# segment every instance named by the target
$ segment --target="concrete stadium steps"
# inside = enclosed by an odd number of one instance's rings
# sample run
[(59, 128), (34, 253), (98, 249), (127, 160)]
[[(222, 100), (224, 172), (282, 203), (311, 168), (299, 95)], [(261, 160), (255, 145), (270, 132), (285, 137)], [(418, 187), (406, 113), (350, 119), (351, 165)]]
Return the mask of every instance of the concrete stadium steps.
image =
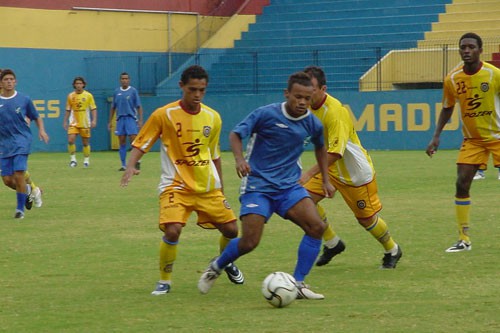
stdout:
[(495, 10), (484, 12), (479, 11), (475, 10), (477, 11), (466, 13), (443, 13), (439, 15), (438, 23), (444, 23), (449, 22), (459, 24), (463, 22), (480, 22), (484, 20), (494, 20), (498, 19), (500, 14), (500, 10)]
[(338, 19), (354, 17), (372, 17), (375, 15), (382, 19), (386, 16), (413, 15), (436, 13), (442, 12), (446, 9), (444, 4), (439, 4), (437, 5), (430, 5), (383, 8), (375, 12), (370, 8), (355, 9), (338, 11), (336, 10), (323, 10), (320, 8), (308, 8), (305, 12), (289, 13), (276, 13), (272, 15), (262, 15), (257, 18), (257, 23), (266, 22), (274, 22), (278, 24), (282, 22), (295, 22), (303, 20), (306, 17), (310, 17), (317, 20), (334, 19)]
[(206, 66), (210, 73), (210, 91), (218, 93), (250, 93), (266, 91), (282, 91), (290, 74), (310, 65), (319, 65), (325, 69), (329, 88), (335, 90), (358, 90), (360, 77), (367, 71), (382, 57), (394, 49), (416, 48), (418, 40), (424, 39), (424, 32), (430, 30), (433, 22), (438, 21), (438, 16), (452, 0), (386, 0), (382, 1), (364, 0), (271, 0), (270, 5), (264, 8), (262, 15), (257, 16), (255, 23), (250, 25), (248, 31), (242, 34), (241, 39), (235, 41), (234, 48), (226, 50)]
[[(376, 27), (385, 25), (392, 26), (397, 25), (398, 29), (402, 26), (418, 24), (428, 24), (437, 20), (438, 14), (434, 13), (432, 14), (410, 15), (386, 16), (381, 20), (380, 16), (362, 17), (363, 18), (355, 17), (336, 19), (327, 19), (319, 20), (308, 17), (304, 17), (303, 20), (297, 22), (291, 21), (275, 23), (277, 22), (258, 22), (258, 24), (254, 24), (249, 27), (250, 32), (281, 30), (286, 30), (290, 31), (308, 29), (315, 27), (323, 29), (354, 29), (366, 26)], [(404, 21), (404, 25), (400, 23)]]
[[(365, 8), (371, 10), (375, 10), (389, 8), (394, 8), (402, 6), (408, 6), (408, 2), (397, 0), (393, 0), (375, 1), (371, 0), (343, 1), (329, 1), (329, 2), (313, 0), (314, 1), (306, 1), (299, 3), (296, 1), (292, 3), (283, 3), (283, 4), (272, 1), (273, 5), (264, 8), (263, 12), (267, 14), (292, 13), (297, 13), (309, 11), (312, 8), (318, 8), (322, 10), (349, 11), (358, 8)], [(433, 0), (420, 0), (417, 6), (432, 5), (447, 3), (445, 1)]]
[(500, 16), (500, 11), (496, 13), (498, 15), (496, 19), (483, 19), (480, 21), (460, 21), (460, 24), (457, 24), (457, 22), (446, 22), (432, 23), (432, 32), (448, 31), (452, 31), (458, 28), (463, 31), (468, 31), (485, 30), (495, 28), (495, 27), (500, 29), (500, 24), (499, 20)]
[(339, 35), (315, 37), (316, 36), (308, 37), (305, 36), (300, 38), (295, 37), (283, 36), (274, 38), (250, 39), (244, 39), (235, 41), (235, 47), (266, 47), (270, 46), (275, 47), (280, 47), (281, 45), (294, 46), (307, 46), (322, 45), (356, 44), (357, 43), (361, 44), (369, 38), (371, 43), (378, 42), (383, 42), (389, 40), (395, 43), (411, 40), (416, 40), (424, 38), (424, 32), (411, 32), (401, 33), (397, 33), (393, 33), (373, 34), (369, 35), (364, 34), (356, 35)]
[[(245, 32), (241, 35), (243, 40), (261, 39), (263, 35), (270, 38), (277, 37), (283, 37), (294, 38), (315, 36), (313, 37), (331, 36), (366, 35), (375, 33), (380, 34), (394, 33), (395, 31), (394, 24), (386, 24), (384, 20), (383, 24), (358, 26), (354, 27), (334, 27), (309, 25), (299, 29), (296, 26), (294, 29), (284, 28), (276, 25), (274, 29), (262, 30), (253, 30)], [(430, 22), (424, 23), (409, 23), (398, 26), (397, 32), (399, 33), (420, 32), (430, 30), (431, 26)]]
[[(432, 40), (447, 40), (454, 39), (454, 36), (458, 38), (465, 33), (473, 31), (480, 35), (483, 40), (486, 40), (500, 37), (500, 26), (495, 29), (482, 29), (478, 28), (474, 29), (465, 28), (465, 29), (458, 25), (454, 30), (439, 31), (435, 31), (425, 32), (425, 40), (431, 41)], [(500, 23), (500, 19), (498, 22)], [(455, 41), (458, 42), (458, 40)]]
[(500, 10), (500, 1), (482, 1), (478, 2), (456, 3), (455, 2), (446, 6), (446, 13), (466, 13), (483, 12), (496, 11)]

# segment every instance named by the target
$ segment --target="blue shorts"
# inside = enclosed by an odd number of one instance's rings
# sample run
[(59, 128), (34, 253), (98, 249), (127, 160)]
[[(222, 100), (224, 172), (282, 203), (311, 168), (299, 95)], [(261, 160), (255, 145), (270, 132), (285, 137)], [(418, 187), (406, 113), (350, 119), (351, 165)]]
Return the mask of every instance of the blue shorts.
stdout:
[(8, 176), (13, 175), (15, 171), (26, 171), (27, 169), (28, 154), (21, 154), (5, 158), (1, 158), (0, 161), (1, 176)]
[(121, 117), (117, 120), (115, 132), (116, 135), (120, 136), (137, 135), (138, 131), (138, 128), (137, 121), (134, 117), (124, 116), (126, 117)]
[(263, 216), (266, 218), (266, 223), (273, 213), (276, 213), (283, 218), (285, 218), (286, 213), (296, 204), (302, 199), (310, 196), (305, 188), (298, 184), (290, 188), (279, 192), (270, 193), (256, 192), (247, 192), (240, 196), (240, 201), (241, 205), (240, 210), (240, 217), (249, 214), (255, 214)]

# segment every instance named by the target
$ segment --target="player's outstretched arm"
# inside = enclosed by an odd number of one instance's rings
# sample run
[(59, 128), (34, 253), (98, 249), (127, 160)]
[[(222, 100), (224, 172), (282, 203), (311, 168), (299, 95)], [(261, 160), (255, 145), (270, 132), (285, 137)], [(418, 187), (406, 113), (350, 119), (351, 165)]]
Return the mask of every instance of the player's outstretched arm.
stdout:
[(140, 150), (137, 148), (133, 147), (128, 161), (126, 169), (124, 172), (123, 176), (122, 176), (120, 185), (123, 187), (127, 186), (131, 179), (133, 175), (137, 175), (141, 172), (135, 168), (136, 163), (140, 160), (145, 153)]

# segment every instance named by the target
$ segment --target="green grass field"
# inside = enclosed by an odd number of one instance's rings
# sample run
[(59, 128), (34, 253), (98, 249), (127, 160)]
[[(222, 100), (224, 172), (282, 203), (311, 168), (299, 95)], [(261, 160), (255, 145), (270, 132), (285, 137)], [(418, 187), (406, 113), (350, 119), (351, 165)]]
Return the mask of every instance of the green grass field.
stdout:
[[(372, 155), (377, 171), (380, 195), (384, 207), (382, 214), (395, 238), (405, 252), (396, 270), (384, 271), (378, 269), (382, 255), (382, 247), (358, 225), (340, 196), (324, 202), (330, 218), (348, 249), (326, 266), (313, 268), (307, 281), (315, 291), (325, 294), (324, 301), (297, 301), (286, 308), (276, 309), (267, 304), (260, 292), (262, 279), (272, 271), (293, 272), (301, 230), (276, 216), (268, 223), (260, 247), (237, 262), (247, 278), (244, 285), (232, 285), (223, 274), (208, 295), (201, 295), (197, 289), (197, 280), (209, 261), (218, 251), (218, 232), (202, 229), (189, 222), (181, 237), (178, 259), (174, 268), (174, 283), (170, 294), (160, 297), (150, 295), (157, 279), (158, 246), (161, 235), (157, 228), (158, 205), (156, 188), (160, 172), (158, 152), (145, 155), (141, 175), (135, 177), (127, 188), (121, 188), (118, 152), (93, 152), (90, 169), (69, 169), (67, 153), (34, 153), (29, 162), (32, 176), (44, 190), (44, 207), (27, 212), (25, 220), (14, 221), (15, 193), (4, 186), (0, 191), (0, 332), (456, 332), (499, 332), (500, 266), (499, 181), (495, 170), (491, 166), (486, 179), (472, 184), (472, 229), (473, 251), (466, 253), (447, 254), (443, 250), (457, 240), (453, 206), (456, 151), (441, 151), (430, 160), (423, 151), (374, 151)], [(238, 180), (235, 173), (231, 153), (223, 153), (223, 160), (226, 194), (235, 211), (239, 211), (237, 196)], [(305, 153), (304, 166), (312, 164), (312, 153)]]

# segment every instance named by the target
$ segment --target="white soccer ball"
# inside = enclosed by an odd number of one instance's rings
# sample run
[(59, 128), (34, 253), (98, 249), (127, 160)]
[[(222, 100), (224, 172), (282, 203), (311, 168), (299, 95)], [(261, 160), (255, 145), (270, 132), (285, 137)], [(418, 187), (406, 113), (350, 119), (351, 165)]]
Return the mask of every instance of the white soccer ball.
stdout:
[(273, 272), (267, 276), (264, 280), (262, 284), (262, 293), (265, 298), (272, 306), (280, 308), (287, 306), (293, 302), (297, 297), (298, 290), (296, 284), (294, 277), (287, 273), (283, 272)]

